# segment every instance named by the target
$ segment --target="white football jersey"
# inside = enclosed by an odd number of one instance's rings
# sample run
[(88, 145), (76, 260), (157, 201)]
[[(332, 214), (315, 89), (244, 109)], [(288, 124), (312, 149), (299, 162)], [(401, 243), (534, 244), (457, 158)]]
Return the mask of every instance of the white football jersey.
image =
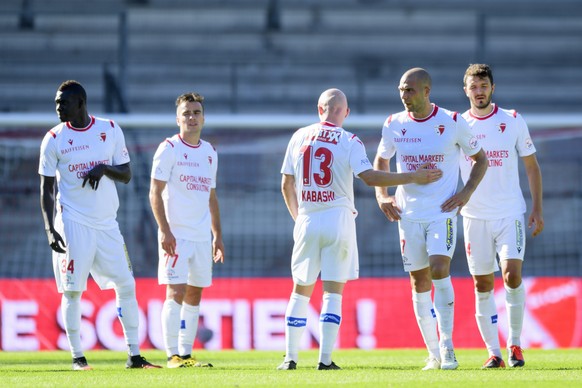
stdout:
[(97, 229), (110, 229), (118, 227), (116, 218), (119, 201), (114, 181), (104, 175), (101, 179), (97, 190), (93, 190), (88, 182), (82, 187), (83, 180), (87, 173), (98, 164), (117, 165), (127, 164), (130, 160), (121, 128), (112, 121), (91, 116), (91, 123), (85, 128), (74, 128), (68, 123), (62, 123), (52, 128), (45, 136), (41, 145), (39, 168), (38, 172), (41, 176), (56, 177), (58, 186), (57, 205), (57, 210), (62, 212), (62, 217)]
[(304, 214), (333, 207), (346, 207), (355, 213), (353, 186), (353, 177), (372, 168), (364, 146), (357, 136), (329, 122), (321, 122), (296, 130), (289, 142), (281, 171), (282, 174), (293, 175), (295, 179), (300, 214)]
[(166, 215), (173, 235), (177, 238), (192, 241), (207, 241), (211, 239), (211, 216), (209, 206), (209, 201), (211, 190), (216, 188), (216, 180), (218, 159), (216, 151), (210, 143), (201, 139), (197, 145), (192, 145), (185, 142), (177, 133), (160, 144), (153, 158), (151, 177), (167, 183), (162, 195)]
[(396, 154), (396, 164), (398, 172), (414, 172), (420, 165), (429, 162), (428, 169), (439, 169), (443, 170), (443, 176), (440, 180), (426, 185), (410, 184), (397, 186), (396, 195), (397, 204), (402, 211), (401, 217), (409, 221), (418, 222), (430, 222), (456, 216), (456, 210), (448, 213), (442, 213), (440, 206), (456, 192), (458, 184), (460, 148), (464, 150), (467, 155), (475, 155), (481, 148), (476, 138), (471, 133), (468, 124), (459, 114), (441, 108), (433, 104), (433, 109), (430, 115), (423, 119), (415, 119), (409, 112), (405, 111), (389, 116), (385, 122), (382, 131), (382, 138), (378, 147), (378, 153), (380, 157), (389, 160)]
[[(488, 220), (499, 219), (525, 213), (526, 205), (520, 185), (518, 167), (519, 158), (534, 154), (536, 150), (530, 136), (527, 125), (521, 116), (515, 111), (502, 109), (493, 104), (493, 111), (488, 115), (481, 117), (473, 116), (469, 110), (462, 114), (472, 129), (472, 133), (478, 138), (489, 159), (489, 166), (485, 175), (468, 202), (460, 211), (463, 216)], [(461, 155), (461, 176), (464, 182), (468, 179), (473, 161), (465, 155)]]

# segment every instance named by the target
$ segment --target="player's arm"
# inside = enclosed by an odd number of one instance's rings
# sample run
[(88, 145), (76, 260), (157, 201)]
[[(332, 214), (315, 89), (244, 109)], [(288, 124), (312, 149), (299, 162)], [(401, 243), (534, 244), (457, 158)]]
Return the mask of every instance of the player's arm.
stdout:
[(292, 175), (283, 174), (282, 179), (281, 188), (283, 197), (289, 212), (294, 221), (296, 220), (298, 213), (298, 203), (297, 194), (295, 188), (295, 177)]
[(171, 231), (167, 218), (162, 197), (162, 193), (166, 186), (166, 182), (152, 178), (150, 187), (149, 196), (150, 203), (154, 217), (158, 225), (160, 232), (160, 242), (163, 250), (169, 255), (174, 256), (176, 247), (176, 241)]
[(54, 227), (55, 190), (55, 177), (40, 175), (40, 198), (41, 212), (43, 217), (45, 229), (49, 245), (54, 251), (61, 253), (65, 253), (65, 245), (64, 241), (58, 232), (57, 233)]
[(357, 176), (365, 182), (368, 186), (383, 187), (402, 185), (411, 183), (422, 184), (428, 184), (436, 181), (442, 177), (442, 171), (438, 169), (427, 169), (428, 163), (427, 163), (420, 166), (415, 172), (409, 173), (393, 173), (371, 169), (364, 171)]
[(477, 153), (471, 156), (471, 158), (474, 162), (471, 169), (469, 177), (462, 190), (461, 190), (444, 202), (441, 206), (442, 212), (448, 212), (461, 209), (469, 200), (472, 194), (475, 190), (485, 174), (488, 167), (488, 160), (485, 151), (481, 148)]
[(83, 181), (82, 188), (88, 182), (93, 190), (97, 190), (100, 180), (104, 175), (113, 180), (128, 184), (127, 183), (131, 180), (132, 175), (130, 166), (130, 162), (124, 164), (113, 166), (104, 164), (100, 164), (96, 166), (88, 172)]
[[(387, 187), (383, 187), (377, 186), (375, 188), (376, 198), (379, 206), (381, 210), (391, 222), (397, 221), (401, 219), (400, 215), (401, 211), (396, 204), (395, 198), (389, 195)], [(377, 154), (374, 160), (373, 166), (375, 170), (382, 171), (389, 173), (390, 171), (390, 163), (389, 159), (385, 159), (381, 157)]]
[(224, 246), (222, 238), (222, 234), (220, 216), (219, 205), (217, 195), (215, 189), (211, 189), (209, 203), (210, 212), (211, 216), (211, 228), (213, 236), (213, 258), (214, 262), (224, 262)]
[(531, 236), (536, 236), (543, 231), (544, 227), (542, 204), (543, 191), (541, 170), (536, 157), (535, 154), (523, 157), (522, 159), (524, 163), (526, 174), (528, 178), (529, 186), (532, 199), (532, 210), (528, 219), (528, 227), (531, 228), (534, 224), (535, 226)]

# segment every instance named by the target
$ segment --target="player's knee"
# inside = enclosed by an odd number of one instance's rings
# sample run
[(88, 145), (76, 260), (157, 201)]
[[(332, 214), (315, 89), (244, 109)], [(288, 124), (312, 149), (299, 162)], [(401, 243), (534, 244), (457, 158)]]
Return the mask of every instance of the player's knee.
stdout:
[(131, 278), (131, 281), (116, 286), (115, 290), (119, 299), (130, 298), (134, 297), (135, 295), (135, 280)]
[(520, 286), (521, 282), (522, 282), (521, 275), (520, 273), (513, 271), (506, 271), (504, 274), (504, 281), (505, 285), (509, 287), (514, 289)]
[(69, 301), (75, 301), (80, 299), (82, 294), (82, 292), (80, 291), (66, 291), (63, 293), (63, 297)]

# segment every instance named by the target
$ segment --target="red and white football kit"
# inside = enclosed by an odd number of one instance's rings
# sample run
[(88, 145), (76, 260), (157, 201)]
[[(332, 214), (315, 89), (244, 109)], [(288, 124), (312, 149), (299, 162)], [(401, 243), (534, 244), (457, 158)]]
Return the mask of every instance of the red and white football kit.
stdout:
[(295, 282), (300, 285), (309, 285), (315, 282), (320, 271), (322, 280), (342, 282), (358, 278), (359, 269), (355, 222), (357, 212), (354, 204), (353, 177), (372, 168), (363, 144), (357, 136), (329, 122), (321, 122), (299, 129), (293, 135), (288, 145), (281, 173), (294, 176), (299, 209), (294, 229), (294, 247), (292, 257), (292, 273)]
[(112, 121), (91, 116), (91, 123), (85, 128), (74, 128), (68, 123), (61, 123), (50, 130), (42, 140), (38, 174), (49, 177), (56, 177), (58, 188), (56, 207), (55, 228), (62, 236), (67, 247), (66, 254), (53, 253), (53, 265), (59, 292), (68, 291), (85, 291), (89, 271), (102, 289), (107, 289), (133, 282), (129, 260), (116, 218), (119, 201), (114, 181), (106, 176), (102, 176), (97, 190), (93, 190), (88, 183), (82, 188), (83, 180), (87, 173), (98, 164), (119, 165), (129, 163), (130, 160), (122, 130)]
[[(474, 115), (468, 110), (463, 115), (472, 129), (472, 133), (479, 139), (488, 157), (489, 165), (487, 172), (468, 202), (462, 209), (466, 249), (471, 274), (478, 275), (493, 273), (499, 269), (495, 256), (496, 251), (501, 260), (510, 258), (523, 260), (525, 248), (524, 214), (526, 210), (526, 205), (520, 185), (518, 168), (519, 158), (534, 154), (536, 150), (530, 136), (527, 124), (517, 112), (500, 108), (494, 104), (491, 114), (480, 117)], [(464, 182), (468, 179), (473, 161), (465, 155), (461, 155), (461, 176)]]
[(385, 122), (382, 131), (382, 138), (378, 147), (378, 156), (388, 160), (396, 155), (397, 172), (413, 172), (426, 162), (429, 169), (441, 169), (444, 175), (440, 180), (426, 185), (410, 184), (398, 186), (395, 194), (397, 205), (402, 211), (399, 226), (404, 269), (409, 272), (428, 267), (428, 256), (437, 254), (452, 257), (456, 242), (456, 210), (446, 213), (441, 212), (440, 205), (456, 193), (458, 184), (459, 166), (459, 157), (461, 148), (467, 155), (475, 155), (481, 148), (477, 139), (471, 134), (469, 126), (459, 114), (441, 108), (433, 104), (433, 111), (424, 119), (415, 119), (409, 112), (405, 111), (389, 116)]
[(209, 206), (211, 190), (216, 188), (216, 179), (218, 159), (216, 151), (210, 143), (201, 139), (197, 145), (187, 144), (178, 133), (160, 144), (154, 156), (151, 177), (167, 183), (162, 195), (166, 215), (171, 231), (177, 241), (175, 257), (169, 257), (159, 246), (159, 256), (158, 279), (160, 284), (187, 284), (199, 287), (207, 287), (211, 285), (212, 268), (211, 217)]

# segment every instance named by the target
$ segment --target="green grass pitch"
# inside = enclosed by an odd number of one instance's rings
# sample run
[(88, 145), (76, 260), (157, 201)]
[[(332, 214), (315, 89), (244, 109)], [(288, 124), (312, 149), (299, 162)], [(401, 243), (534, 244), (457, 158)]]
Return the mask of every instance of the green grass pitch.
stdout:
[[(71, 360), (68, 352), (0, 352), (0, 387), (139, 387), (145, 388), (162, 387), (324, 387), (339, 385), (347, 387), (389, 387), (396, 386), (417, 387), (436, 386), (459, 387), (555, 387), (582, 386), (582, 349), (541, 350), (531, 349), (524, 352), (526, 363), (524, 368), (512, 368), (493, 370), (481, 370), (481, 366), (487, 357), (486, 350), (460, 349), (456, 351), (460, 366), (456, 371), (421, 371), (426, 352), (419, 349), (399, 349), (395, 350), (335, 350), (334, 361), (343, 369), (339, 371), (316, 371), (317, 350), (301, 352), (297, 371), (277, 371), (276, 366), (283, 360), (283, 352), (263, 351), (196, 351), (198, 360), (214, 363), (214, 368), (159, 369), (151, 370), (124, 370), (126, 356), (123, 352), (101, 351), (86, 352), (86, 356), (94, 371), (71, 371)], [(165, 354), (160, 351), (144, 351), (143, 355), (152, 362), (165, 366)]]

